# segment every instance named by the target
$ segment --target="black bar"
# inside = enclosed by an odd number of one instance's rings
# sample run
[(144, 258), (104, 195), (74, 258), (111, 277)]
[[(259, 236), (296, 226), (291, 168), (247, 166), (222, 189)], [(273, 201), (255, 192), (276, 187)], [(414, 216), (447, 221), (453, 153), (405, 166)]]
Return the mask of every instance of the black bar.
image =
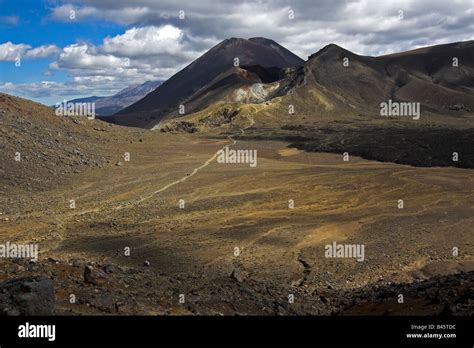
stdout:
[[(114, 345), (123, 344), (134, 346), (145, 343), (164, 344), (250, 344), (344, 344), (407, 344), (419, 346), (473, 346), (474, 338), (474, 321), (472, 317), (300, 317), (146, 317), (108, 317), (100, 316), (89, 317), (0, 317), (0, 344), (1, 348), (19, 345), (47, 345), (84, 344)], [(39, 325), (54, 324), (56, 336), (54, 342), (49, 342), (47, 338), (18, 338), (19, 326), (26, 323)], [(414, 333), (456, 334), (456, 338), (407, 338), (407, 334)], [(449, 329), (438, 325), (456, 325)], [(424, 324), (427, 329), (419, 330)], [(419, 325), (414, 329), (412, 325)]]

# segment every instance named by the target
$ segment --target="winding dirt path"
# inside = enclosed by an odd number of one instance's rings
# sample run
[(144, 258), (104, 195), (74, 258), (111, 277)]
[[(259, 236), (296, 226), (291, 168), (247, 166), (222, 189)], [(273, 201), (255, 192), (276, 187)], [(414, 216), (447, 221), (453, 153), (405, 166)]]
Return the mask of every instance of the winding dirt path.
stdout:
[[(86, 209), (78, 211), (73, 211), (55, 220), (57, 224), (56, 228), (59, 230), (59, 237), (56, 244), (59, 244), (66, 239), (66, 228), (70, 221), (75, 217), (93, 213), (103, 213), (122, 210), (123, 209), (129, 209), (134, 207), (179, 184), (184, 182), (195, 175), (200, 171), (205, 168), (215, 160), (219, 154), (220, 151), (229, 146), (234, 146), (238, 141), (229, 134), (228, 139), (232, 142), (224, 146), (213, 154), (209, 159), (199, 166), (193, 169), (191, 173), (187, 174), (179, 179), (172, 182), (144, 196), (140, 196), (140, 198), (131, 202), (123, 202), (118, 205), (111, 207), (99, 207)], [(241, 135), (245, 134), (245, 131), (254, 125), (255, 122), (251, 115), (245, 115), (250, 122), (250, 124), (240, 129)], [(53, 245), (50, 249), (54, 249)]]
[[(205, 168), (212, 162), (216, 159), (220, 151), (224, 150), (227, 146), (233, 146), (238, 142), (229, 134), (228, 138), (232, 143), (224, 146), (220, 149), (210, 158), (201, 165), (195, 168), (194, 168), (192, 172), (175, 181), (170, 183), (159, 189), (151, 193), (128, 205), (120, 205), (111, 209), (115, 210), (119, 210), (125, 208), (129, 208), (130, 206), (134, 206), (152, 198), (156, 195), (167, 190), (172, 187), (176, 185), (184, 182), (195, 175), (201, 170)], [(240, 129), (242, 135), (246, 133), (244, 132), (255, 124), (254, 119), (250, 115), (246, 115), (247, 119), (250, 121), (250, 125)]]

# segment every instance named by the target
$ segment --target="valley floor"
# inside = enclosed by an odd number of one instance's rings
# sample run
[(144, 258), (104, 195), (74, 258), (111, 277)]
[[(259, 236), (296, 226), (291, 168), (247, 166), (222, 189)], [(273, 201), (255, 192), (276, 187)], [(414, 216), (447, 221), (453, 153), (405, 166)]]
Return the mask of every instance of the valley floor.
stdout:
[[(441, 313), (466, 293), (466, 282), (472, 282), (474, 268), (472, 227), (474, 223), (474, 177), (470, 169), (441, 167), (423, 168), (365, 160), (354, 156), (346, 163), (340, 154), (310, 153), (287, 147), (287, 142), (239, 140), (233, 148), (258, 150), (258, 164), (254, 169), (247, 164), (220, 164), (213, 158), (216, 152), (232, 140), (198, 136), (149, 132), (140, 142), (108, 144), (109, 156), (116, 159), (107, 166), (71, 174), (68, 183), (47, 191), (8, 195), (2, 198), (1, 240), (40, 244), (40, 260), (36, 263), (0, 259), (0, 280), (29, 275), (45, 274), (54, 280), (57, 314), (345, 314), (422, 314)], [(361, 244), (365, 246), (365, 261), (359, 262), (353, 258), (325, 258), (325, 245), (334, 243)], [(460, 294), (456, 299), (443, 300), (440, 296), (444, 282)], [(439, 295), (416, 290), (423, 280), (434, 281)], [(93, 266), (97, 281), (84, 282), (83, 274), (86, 263)], [(396, 302), (400, 290), (405, 296), (404, 305)], [(130, 162), (124, 161), (120, 156), (126, 152), (130, 152)], [(468, 271), (458, 281), (450, 275)], [(78, 301), (72, 305), (69, 300), (72, 293)], [(379, 306), (363, 305), (368, 303), (384, 302)], [(75, 200), (75, 209), (70, 209), (70, 200)], [(459, 256), (453, 256), (453, 248), (458, 248)], [(289, 200), (294, 201), (294, 208), (289, 208)], [(399, 200), (403, 200), (403, 208), (399, 209)]]

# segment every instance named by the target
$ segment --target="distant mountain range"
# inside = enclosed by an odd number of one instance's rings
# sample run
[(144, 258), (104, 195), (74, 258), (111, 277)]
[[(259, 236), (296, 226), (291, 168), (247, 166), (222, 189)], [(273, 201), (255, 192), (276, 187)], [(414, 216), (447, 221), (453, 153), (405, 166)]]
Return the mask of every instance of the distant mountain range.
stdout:
[(109, 116), (138, 101), (157, 88), (161, 83), (161, 81), (148, 81), (142, 84), (135, 84), (127, 87), (116, 94), (108, 97), (94, 96), (71, 100), (68, 102), (76, 103), (93, 102), (95, 103), (96, 113), (100, 116)]

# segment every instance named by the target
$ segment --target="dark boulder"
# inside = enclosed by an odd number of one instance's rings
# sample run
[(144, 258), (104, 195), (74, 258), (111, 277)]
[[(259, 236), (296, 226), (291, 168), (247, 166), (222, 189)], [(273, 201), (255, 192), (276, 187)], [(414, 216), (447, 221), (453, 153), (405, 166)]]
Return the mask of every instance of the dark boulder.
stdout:
[(0, 315), (24, 315), (28, 316), (43, 315), (52, 315), (54, 312), (54, 290), (52, 281), (46, 277), (40, 276), (38, 277), (29, 277), (14, 279), (0, 283)]

